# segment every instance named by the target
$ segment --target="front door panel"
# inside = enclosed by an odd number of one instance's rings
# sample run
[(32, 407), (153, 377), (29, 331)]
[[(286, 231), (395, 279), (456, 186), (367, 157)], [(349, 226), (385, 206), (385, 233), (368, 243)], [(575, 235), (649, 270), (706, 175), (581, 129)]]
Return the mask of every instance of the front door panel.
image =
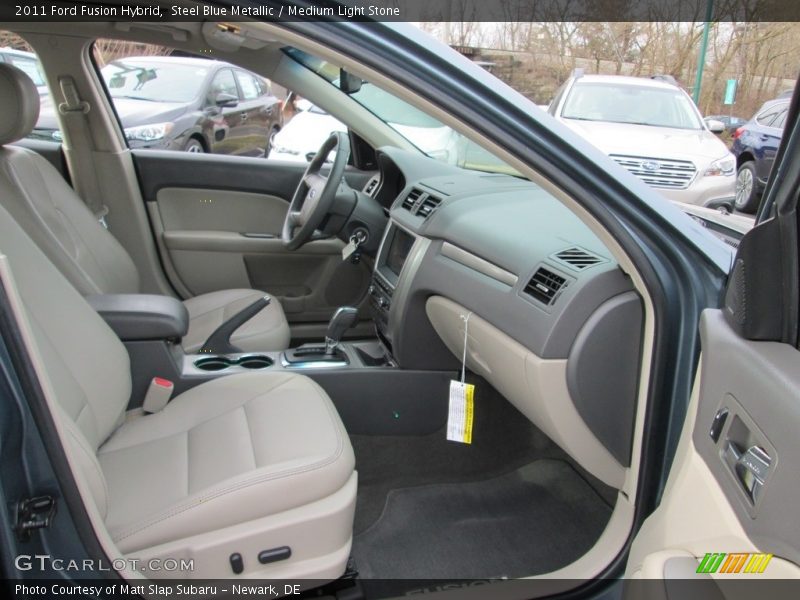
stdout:
[(693, 438), (695, 447), (721, 487), (749, 538), (762, 550), (800, 564), (800, 521), (797, 517), (797, 499), (800, 495), (800, 428), (800, 352), (786, 343), (746, 341), (737, 336), (719, 311), (708, 311), (703, 318), (701, 329), (704, 351), (703, 374), (700, 384), (700, 398)]
[[(355, 265), (341, 260), (342, 242), (336, 238), (313, 242), (294, 252), (285, 250), (280, 239), (280, 233), (290, 198), (305, 169), (306, 165), (250, 158), (139, 150), (134, 156), (144, 195), (167, 273), (176, 289), (185, 297), (228, 288), (254, 288), (270, 293), (281, 301), (290, 324), (325, 322), (337, 307), (345, 304), (359, 306), (365, 302), (370, 273), (366, 263)], [(354, 188), (363, 184), (361, 173), (348, 174), (348, 181)]]
[[(678, 450), (660, 506), (644, 523), (633, 544), (628, 564), (628, 576), (651, 578), (799, 578), (800, 572), (800, 522), (796, 517), (796, 505), (800, 484), (797, 472), (800, 450), (800, 351), (786, 343), (745, 341), (733, 331), (720, 310), (706, 310), (701, 319), (702, 358), (700, 372)], [(677, 563), (687, 568), (675, 571)]]

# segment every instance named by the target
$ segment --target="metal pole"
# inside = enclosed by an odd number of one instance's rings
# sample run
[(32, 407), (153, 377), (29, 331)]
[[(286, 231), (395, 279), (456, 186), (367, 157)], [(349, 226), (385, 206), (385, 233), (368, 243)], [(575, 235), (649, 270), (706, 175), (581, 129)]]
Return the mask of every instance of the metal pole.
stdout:
[(710, 23), (713, 13), (713, 0), (707, 0), (706, 17), (703, 27), (703, 32), (700, 52), (698, 58), (697, 73), (692, 96), (695, 104), (699, 104), (701, 87), (708, 42)]

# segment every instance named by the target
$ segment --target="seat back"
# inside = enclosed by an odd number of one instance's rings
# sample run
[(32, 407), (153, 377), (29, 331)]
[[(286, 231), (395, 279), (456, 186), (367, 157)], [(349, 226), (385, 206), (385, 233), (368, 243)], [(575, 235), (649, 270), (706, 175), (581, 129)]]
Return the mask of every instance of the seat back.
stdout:
[[(36, 87), (27, 75), (12, 65), (0, 63), (0, 99), (7, 110), (0, 111), (0, 202), (71, 283), (84, 295), (102, 293), (139, 293), (139, 276), (131, 257), (109, 231), (105, 229), (52, 165), (36, 153), (26, 149), (7, 145), (29, 134), (38, 119), (39, 96)], [(9, 108), (18, 106), (18, 112)]]
[(0, 205), (0, 254), (7, 256), (45, 371), (51, 381), (60, 414), (55, 416), (66, 426), (82, 472), (91, 487), (96, 502), (104, 516), (107, 501), (103, 476), (96, 458), (97, 449), (122, 422), (131, 391), (131, 383), (129, 357), (123, 345), (113, 332), (22, 229), (4, 208)]

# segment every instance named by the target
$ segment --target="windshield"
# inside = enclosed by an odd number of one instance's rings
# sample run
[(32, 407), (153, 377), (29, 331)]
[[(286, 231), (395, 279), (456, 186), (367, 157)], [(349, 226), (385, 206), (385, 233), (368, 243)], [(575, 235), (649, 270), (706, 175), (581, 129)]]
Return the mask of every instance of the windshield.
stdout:
[(101, 71), (112, 98), (124, 98), (160, 102), (188, 102), (198, 97), (202, 86), (208, 72), (208, 67), (201, 65), (135, 60), (121, 60), (108, 63)]
[[(443, 123), (392, 94), (373, 84), (364, 81), (359, 89), (348, 95), (397, 132), (427, 156), (446, 163), (468, 169), (517, 175), (519, 173), (503, 161)], [(340, 87), (340, 72), (338, 67), (295, 48), (285, 48), (286, 54), (321, 77), (333, 86)]]
[(637, 85), (597, 82), (579, 82), (574, 85), (569, 95), (562, 112), (562, 118), (582, 120), (610, 122), (695, 130), (703, 128), (699, 117), (694, 109), (688, 96), (679, 90)]

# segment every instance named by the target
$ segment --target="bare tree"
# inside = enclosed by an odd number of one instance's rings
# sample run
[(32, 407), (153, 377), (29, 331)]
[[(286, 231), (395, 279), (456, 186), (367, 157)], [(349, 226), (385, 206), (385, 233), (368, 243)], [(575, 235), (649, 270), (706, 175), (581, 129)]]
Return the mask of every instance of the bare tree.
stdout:
[(12, 32), (4, 30), (0, 30), (0, 47), (7, 47), (24, 51), (32, 51), (30, 45), (22, 38), (18, 35)]
[(98, 39), (94, 46), (94, 55), (100, 67), (116, 59), (133, 56), (162, 56), (171, 54), (172, 49), (164, 46), (112, 39)]

